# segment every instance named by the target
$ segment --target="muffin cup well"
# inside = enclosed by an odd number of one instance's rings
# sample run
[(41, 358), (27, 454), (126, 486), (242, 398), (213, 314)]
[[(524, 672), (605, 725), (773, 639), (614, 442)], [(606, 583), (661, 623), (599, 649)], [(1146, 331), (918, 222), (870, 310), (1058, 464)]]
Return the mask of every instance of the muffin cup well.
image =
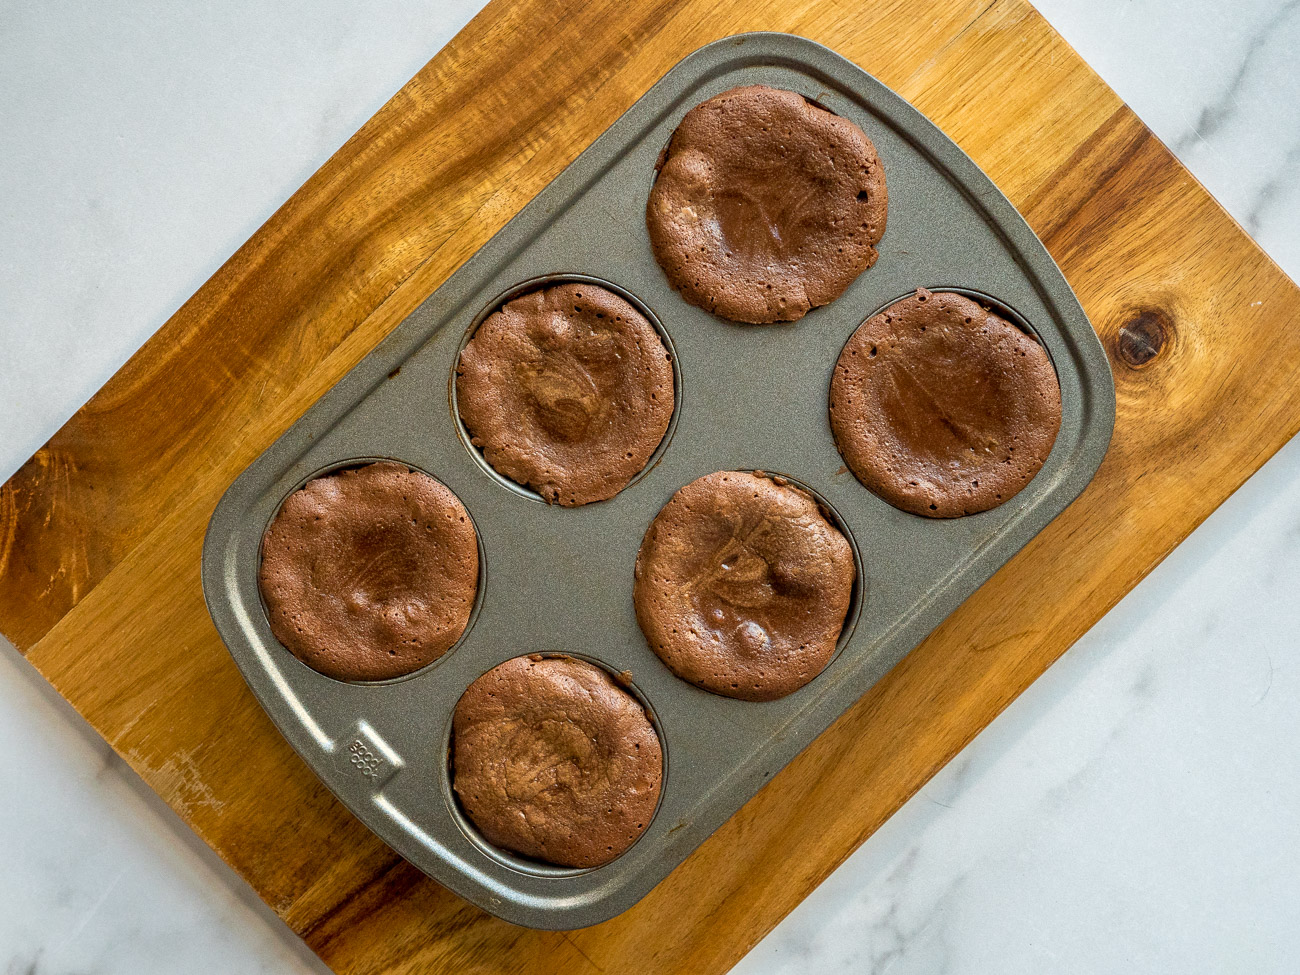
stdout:
[[(616, 671), (602, 660), (583, 654), (551, 651), (535, 653), (537, 657), (580, 660), (606, 672), (617, 685), (638, 701), (650, 722), (660, 745), (661, 759), (660, 789), (655, 808), (640, 835), (617, 857), (607, 863), (592, 867), (567, 867), (545, 862), (503, 849), (487, 840), (462, 807), (453, 785), (453, 725), (455, 705), (448, 711), (442, 732), (440, 752), (445, 758), (440, 764), (440, 789), (451, 817), (469, 842), (486, 857), (516, 872), (537, 877), (552, 878), (581, 876), (610, 868), (642, 842), (659, 812), (669, 785), (670, 766), (667, 740), (655, 711), (645, 694), (628, 675)], [(475, 680), (494, 669), (498, 664), (475, 676)]]
[[(431, 671), (460, 647), (472, 631), (482, 606), (487, 579), (486, 558), (482, 534), (472, 512), (458, 496), (474, 530), (478, 554), (478, 574), (474, 602), (464, 629), (457, 639), (444, 653), (420, 667), (407, 673), (380, 680), (343, 680), (317, 670), (301, 660), (279, 641), (272, 638), (279, 649), (296, 664), (325, 679), (342, 684), (362, 686), (384, 686), (408, 681)], [(361, 468), (375, 463), (388, 462), (402, 465), (412, 471), (417, 471), (446, 486), (440, 478), (419, 466), (394, 457), (370, 456), (340, 460), (321, 467), (301, 479), (281, 497), (261, 527), (261, 536), (257, 549), (257, 565), (261, 565), (266, 534), (288, 499), (314, 480), (347, 470)], [(270, 628), (270, 616), (260, 584), (257, 589), (259, 607), (266, 623)]]
[[(825, 496), (806, 482), (785, 473), (764, 469), (728, 469), (737, 474), (749, 474), (768, 479), (781, 486), (791, 486), (811, 497), (820, 512), (848, 543), (853, 561), (854, 573), (848, 604), (832, 654), (818, 672), (802, 685), (787, 693), (767, 700), (754, 700), (728, 695), (694, 683), (674, 672), (675, 677), (690, 686), (698, 686), (707, 693), (741, 702), (745, 706), (753, 707), (796, 696), (815, 683), (834, 663), (853, 636), (864, 603), (867, 585), (863, 559), (856, 539), (848, 523)], [(664, 505), (678, 496), (676, 490)], [(661, 660), (669, 671), (674, 670)], [(639, 547), (637, 557), (639, 562), (641, 551)], [(648, 535), (650, 528), (649, 523), (645, 531)], [(643, 535), (642, 546), (646, 543)]]
[[(970, 288), (940, 285), (931, 287), (919, 286), (880, 304), (862, 319), (840, 346), (828, 390), (829, 422), (836, 450), (862, 486), (885, 502), (911, 516), (931, 521), (978, 517), (1009, 502), (1035, 478), (1047, 462), (1059, 430), (1061, 415), (1061, 374), (1050, 348), (1027, 318), (1009, 304), (985, 292)], [(988, 497), (989, 487), (985, 488), (984, 498), (976, 501), (974, 509), (953, 510), (936, 507), (945, 503), (942, 493), (923, 497), (921, 503), (929, 502), (929, 512), (913, 505), (906, 491), (895, 495), (887, 477), (874, 472), (884, 483), (870, 483), (873, 469), (869, 462), (865, 469), (868, 473), (859, 470), (851, 456), (855, 445), (841, 440), (842, 432), (836, 424), (836, 415), (833, 406), (841, 368), (852, 369), (848, 359), (850, 348), (874, 319), (917, 296), (922, 290), (932, 296), (950, 294), (967, 299), (991, 315), (998, 317), (1028, 338), (1045, 356), (1058, 397), (1056, 408), (1057, 427), (1033, 473), (1017, 486), (1005, 486), (995, 502)], [(990, 475), (997, 486), (1001, 466), (996, 471), (987, 469), (973, 471), (977, 478), (970, 483), (978, 486), (981, 478)], [(872, 358), (877, 354), (874, 343), (869, 351)], [(1010, 414), (1018, 417), (1026, 414), (1012, 410)], [(923, 302), (927, 299), (922, 294), (916, 301)], [(1031, 423), (1029, 433), (1036, 434)], [(886, 465), (889, 471), (894, 471), (893, 465)], [(877, 417), (876, 423), (886, 422)]]
[(498, 485), (519, 496), (544, 504), (548, 503), (538, 492), (497, 471), (487, 460), (480, 448), (474, 444), (460, 413), (456, 380), (462, 353), (484, 321), (512, 300), (553, 285), (569, 283), (589, 284), (609, 291), (626, 301), (648, 320), (657, 333), (669, 357), (672, 369), (674, 404), (667, 428), (658, 445), (639, 472), (613, 496), (633, 486), (655, 467), (668, 447), (676, 429), (682, 405), (683, 385), (678, 356), (669, 333), (657, 315), (636, 295), (604, 278), (578, 273), (554, 273), (524, 280), (496, 297), (482, 308), (465, 331), (453, 358), (448, 380), (448, 393), (451, 416), (460, 440), (479, 468)]

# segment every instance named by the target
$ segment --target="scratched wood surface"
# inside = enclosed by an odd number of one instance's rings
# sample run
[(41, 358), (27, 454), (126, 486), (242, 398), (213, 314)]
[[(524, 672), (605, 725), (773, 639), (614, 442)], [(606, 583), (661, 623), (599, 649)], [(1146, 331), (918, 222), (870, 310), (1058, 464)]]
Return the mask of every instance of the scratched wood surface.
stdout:
[[(3, 489), (0, 499), (0, 630), (338, 973), (719, 973), (728, 968), (1300, 427), (1300, 294), (1139, 121), (1023, 0), (645, 0), (493, 2), (318, 172)], [(235, 475), (682, 56), (715, 38), (755, 28), (792, 31), (831, 46), (903, 94), (965, 148), (1020, 208), (1066, 272), (1113, 358), (1119, 414), (1110, 455), (1083, 496), (638, 906), (610, 922), (575, 933), (536, 933), (492, 919), (425, 878), (374, 838), (321, 787), (264, 718), (214, 632), (200, 596), (199, 555), (204, 526), (219, 496)]]

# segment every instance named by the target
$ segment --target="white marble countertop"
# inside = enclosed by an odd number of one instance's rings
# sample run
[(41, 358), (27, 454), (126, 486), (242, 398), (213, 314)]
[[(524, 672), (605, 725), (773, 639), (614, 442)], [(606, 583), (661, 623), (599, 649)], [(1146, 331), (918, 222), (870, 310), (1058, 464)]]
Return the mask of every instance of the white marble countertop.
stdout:
[[(1300, 441), (1292, 442), (878, 832), (735, 969), (737, 975), (825, 972), (1296, 972), (1300, 944)], [(8, 0), (0, 5), (0, 481), (42, 444), (284, 200), (479, 8), (478, 0), (178, 3)], [(325, 969), (7, 644), (0, 645), (0, 945), (0, 975), (318, 973)], [(1294, 278), (1300, 267), (1300, 0), (1042, 0), (1039, 8)]]

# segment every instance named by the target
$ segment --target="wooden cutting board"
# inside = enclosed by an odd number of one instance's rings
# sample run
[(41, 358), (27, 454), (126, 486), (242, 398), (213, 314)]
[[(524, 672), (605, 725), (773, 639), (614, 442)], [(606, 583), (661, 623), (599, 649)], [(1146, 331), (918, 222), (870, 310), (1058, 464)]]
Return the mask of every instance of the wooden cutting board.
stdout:
[[(177, 811), (338, 972), (720, 973), (729, 967), (1300, 427), (1300, 293), (1024, 0), (721, 0), (500, 0), (491, 4), (317, 173), (9, 483), (0, 496), (0, 622), (6, 635)], [(212, 628), (200, 595), (199, 551), (206, 521), (222, 491), (245, 466), (676, 61), (716, 37), (760, 28), (798, 33), (831, 46), (903, 94), (966, 149), (1023, 212), (1066, 272), (1112, 356), (1119, 413), (1109, 458), (1084, 495), (634, 910), (580, 932), (544, 933), (513, 927), (472, 908), (408, 866), (348, 815), (286, 746), (253, 700)]]

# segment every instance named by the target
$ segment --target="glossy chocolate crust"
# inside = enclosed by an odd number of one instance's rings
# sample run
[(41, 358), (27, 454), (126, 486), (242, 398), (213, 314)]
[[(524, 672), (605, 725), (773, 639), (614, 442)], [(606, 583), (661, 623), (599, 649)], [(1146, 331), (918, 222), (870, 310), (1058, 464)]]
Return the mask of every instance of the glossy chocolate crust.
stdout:
[(1061, 398), (1057, 377), (1046, 351), (1033, 337), (962, 295), (919, 290), (864, 322), (847, 342), (834, 369), (830, 392), (830, 421), (835, 441), (849, 468), (865, 486), (897, 508), (928, 517), (955, 517), (987, 510), (1008, 501), (1036, 475), (1050, 453), (1061, 422)]
[(496, 471), (537, 491), (546, 501), (570, 507), (608, 498), (622, 489), (642, 470), (664, 437), (674, 408), (672, 359), (653, 325), (624, 299), (605, 289), (587, 283), (563, 283), (513, 299), (481, 324), (459, 358), (456, 381), (458, 410), (474, 444)]
[(856, 571), (849, 541), (824, 517), (812, 496), (785, 482), (755, 473), (724, 471), (704, 476), (679, 489), (653, 520), (640, 546), (635, 569), (634, 599), (637, 618), (650, 646), (677, 676), (717, 694), (754, 701), (777, 699), (803, 686), (819, 674), (832, 657), (849, 608)]
[(315, 478), (287, 499), (264, 535), (258, 582), (274, 636), (299, 659), (321, 673), (340, 680), (382, 680), (410, 673), (443, 655), (465, 631), (475, 600), (479, 574), (478, 545), (472, 521), (456, 496), (436, 479), (397, 463), (380, 462)]
[(474, 681), (458, 701), (453, 716), (452, 781), (464, 811), (487, 840), (495, 846), (542, 861), (567, 867), (595, 867), (613, 860), (631, 846), (649, 824), (658, 802), (663, 770), (661, 746), (653, 726), (640, 703), (603, 670), (579, 659), (530, 655), (510, 659)]
[(673, 285), (691, 303), (732, 321), (754, 323), (798, 320), (812, 308), (829, 303), (877, 259), (876, 247), (886, 228), (887, 195), (884, 171), (871, 140), (853, 123), (811, 103), (798, 93), (761, 86), (746, 86), (728, 90), (694, 107), (683, 119), (662, 156), (647, 206), (647, 226), (654, 255)]

